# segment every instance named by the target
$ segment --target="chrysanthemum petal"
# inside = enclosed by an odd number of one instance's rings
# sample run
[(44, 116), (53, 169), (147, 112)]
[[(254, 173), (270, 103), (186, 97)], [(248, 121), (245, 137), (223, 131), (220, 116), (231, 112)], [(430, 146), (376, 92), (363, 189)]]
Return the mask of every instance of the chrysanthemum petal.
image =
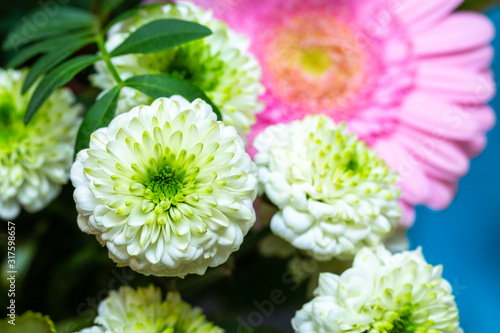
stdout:
[(255, 160), (259, 168), (261, 190), (281, 210), (271, 218), (271, 231), (298, 248), (305, 251), (318, 260), (328, 260), (334, 257), (349, 258), (362, 246), (373, 246), (381, 242), (392, 230), (402, 215), (398, 204), (399, 190), (394, 184), (397, 178), (378, 157), (353, 135), (347, 132), (345, 124), (336, 126), (328, 117), (316, 116), (293, 122), (287, 125), (276, 125), (268, 128), (256, 138), (254, 145), (257, 150)]
[(171, 99), (158, 99), (150, 106), (140, 106), (115, 118), (108, 127), (100, 130), (99, 136), (106, 136), (111, 139), (105, 144), (96, 135), (91, 138), (100, 142), (79, 154), (72, 171), (72, 178), (77, 185), (74, 195), (79, 215), (78, 222), (82, 231), (96, 235), (99, 240), (106, 242), (111, 258), (119, 264), (128, 265), (133, 269), (147, 275), (172, 276), (184, 276), (189, 273), (203, 274), (207, 268), (222, 264), (233, 251), (237, 250), (255, 219), (252, 203), (256, 196), (257, 170), (250, 158), (244, 151), (244, 143), (235, 129), (216, 121), (211, 108), (205, 101), (197, 100), (191, 103), (180, 97), (176, 96)]
[(83, 330), (78, 333), (132, 333), (136, 332), (165, 333), (183, 332), (188, 333), (223, 333), (224, 331), (212, 323), (207, 321), (199, 308), (193, 308), (187, 303), (183, 301), (178, 293), (170, 292), (166, 298), (162, 299), (161, 290), (152, 286), (133, 289), (127, 286), (122, 287), (117, 291), (110, 291), (109, 296), (100, 302), (97, 310), (98, 314), (94, 321), (95, 326)]
[(79, 117), (82, 110), (81, 106), (74, 105), (75, 97), (68, 89), (57, 89), (42, 106), (28, 124), (24, 124), (24, 112), (34, 90), (29, 90), (26, 94), (21, 94), (21, 88), (28, 70), (5, 70), (0, 68), (0, 109), (2, 120), (0, 124), (0, 219), (14, 220), (19, 214), (22, 208), (31, 213), (37, 212), (43, 209), (60, 193), (62, 186), (68, 182), (77, 131), (81, 121)]
[(448, 282), (441, 277), (442, 269), (426, 263), (420, 249), (411, 252), (405, 251), (393, 255), (381, 245), (375, 249), (363, 248), (356, 256), (352, 267), (340, 275), (325, 273), (320, 274), (318, 288), (314, 291), (315, 298), (298, 311), (292, 321), (292, 325), (297, 333), (322, 332), (340, 333), (355, 332), (391, 332), (395, 327), (401, 332), (405, 331), (447, 333), (463, 333), (459, 326), (458, 311)]

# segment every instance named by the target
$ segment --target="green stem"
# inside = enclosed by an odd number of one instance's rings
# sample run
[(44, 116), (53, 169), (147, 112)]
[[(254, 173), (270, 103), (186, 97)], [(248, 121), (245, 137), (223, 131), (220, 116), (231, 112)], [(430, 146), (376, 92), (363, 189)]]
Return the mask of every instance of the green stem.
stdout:
[(116, 69), (111, 61), (111, 57), (107, 50), (106, 49), (104, 42), (104, 38), (101, 34), (97, 37), (97, 41), (98, 47), (99, 49), (102, 54), (102, 57), (106, 64), (110, 72), (118, 85), (122, 86), (123, 85), (123, 81), (120, 77)]

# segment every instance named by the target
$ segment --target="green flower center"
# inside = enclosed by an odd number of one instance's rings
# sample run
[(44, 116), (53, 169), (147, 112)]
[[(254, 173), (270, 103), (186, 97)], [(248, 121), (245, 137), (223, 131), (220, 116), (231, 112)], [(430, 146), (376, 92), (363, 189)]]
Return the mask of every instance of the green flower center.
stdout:
[[(197, 189), (196, 178), (201, 169), (194, 165), (196, 158), (195, 154), (188, 155), (187, 151), (184, 149), (177, 153), (172, 153), (168, 147), (166, 147), (164, 154), (160, 159), (156, 160), (153, 158), (149, 160), (150, 165), (155, 165), (148, 169), (146, 175), (133, 175), (131, 179), (144, 185), (145, 189), (143, 193), (144, 198), (151, 201), (155, 206), (154, 211), (156, 216), (160, 216), (180, 204), (185, 202), (187, 197), (194, 193)], [(174, 214), (176, 218), (179, 216)]]
[(328, 130), (327, 131), (321, 130), (323, 125), (321, 123), (316, 133), (311, 132), (307, 141), (309, 147), (308, 154), (313, 162), (313, 173), (318, 176), (316, 179), (320, 179), (335, 183), (340, 179), (340, 185), (349, 178), (357, 178), (350, 181), (362, 181), (374, 177), (376, 180), (379, 176), (372, 173), (373, 168), (380, 166), (382, 162), (375, 157), (368, 154), (368, 148), (365, 147), (363, 142), (353, 141), (349, 134), (345, 134), (340, 131)]
[(162, 71), (190, 81), (199, 88), (206, 92), (214, 91), (220, 83), (220, 77), (223, 73), (224, 67), (224, 62), (217, 57), (210, 54), (210, 47), (202, 41), (195, 41), (179, 47), (172, 51), (171, 59)]
[(407, 302), (399, 312), (399, 318), (393, 321), (393, 328), (388, 331), (388, 333), (411, 333), (416, 332), (417, 327), (415, 325), (411, 320), (412, 316), (412, 311), (415, 306)]
[(6, 92), (0, 92), (0, 148), (4, 148), (3, 149), (11, 147), (13, 142), (17, 140), (22, 132), (23, 127), (24, 129), (24, 124), (22, 120), (22, 115), (17, 109), (14, 98), (10, 93)]
[(360, 167), (359, 160), (358, 161), (357, 155), (353, 155), (353, 156), (350, 161), (346, 164), (346, 170), (349, 170), (355, 173), (357, 173)]
[(374, 328), (377, 332), (384, 333), (412, 333), (419, 332), (427, 332), (426, 328), (418, 327), (412, 320), (413, 314), (413, 310), (418, 307), (418, 304), (405, 303), (402, 308), (397, 311), (393, 311), (385, 312), (382, 318), (379, 318), (379, 321), (371, 325), (371, 329), (363, 332), (365, 333), (371, 332)]
[(172, 168), (171, 166), (167, 165), (159, 170), (156, 174), (151, 175), (144, 183), (147, 189), (151, 190), (153, 193), (153, 197), (152, 201), (158, 204), (161, 201), (170, 200), (174, 198), (183, 188), (183, 182), (185, 175), (185, 171), (180, 171), (182, 170)]

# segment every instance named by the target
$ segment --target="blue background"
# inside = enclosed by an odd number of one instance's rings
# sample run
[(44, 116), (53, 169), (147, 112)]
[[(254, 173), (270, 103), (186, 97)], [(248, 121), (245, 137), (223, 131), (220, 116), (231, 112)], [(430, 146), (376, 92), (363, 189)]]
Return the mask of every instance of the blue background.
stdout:
[[(479, 333), (497, 331), (500, 314), (500, 113), (500, 95), (491, 102), (497, 113), (497, 126), (488, 135), (488, 145), (483, 154), (471, 162), (470, 172), (461, 180), (458, 196), (449, 208), (441, 212), (435, 212), (422, 207), (417, 208), (417, 220), (409, 233), (411, 248), (422, 246), (427, 261), (432, 264), (444, 264), (444, 276), (452, 285), (460, 313), (461, 325), (466, 333)], [(493, 44), (497, 54), (493, 66), (498, 83), (500, 76), (500, 32)], [(499, 33), (500, 31), (500, 7), (489, 12), (488, 15), (494, 22)]]

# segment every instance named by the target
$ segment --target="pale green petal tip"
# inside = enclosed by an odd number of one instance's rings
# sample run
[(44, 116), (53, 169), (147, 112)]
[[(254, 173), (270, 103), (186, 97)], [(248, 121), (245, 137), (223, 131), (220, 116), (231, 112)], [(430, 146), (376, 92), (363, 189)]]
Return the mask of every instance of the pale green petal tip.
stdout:
[(398, 177), (377, 154), (355, 135), (349, 132), (345, 123), (336, 124), (330, 117), (316, 115), (286, 124), (281, 124), (270, 126), (256, 137), (254, 145), (257, 151), (255, 158), (259, 171), (259, 179), (260, 187), (280, 211), (271, 219), (271, 230), (276, 234), (319, 261), (327, 261), (333, 258), (344, 260), (352, 258), (361, 247), (368, 246), (376, 246), (385, 240), (395, 228), (402, 214), (398, 200), (401, 195), (401, 189), (395, 185)]
[(74, 104), (75, 98), (68, 88), (56, 89), (28, 123), (24, 123), (26, 107), (33, 93), (34, 87), (24, 94), (21, 93), (23, 83), (29, 70), (0, 69), (0, 170), (3, 176), (3, 185), (0, 190), (0, 218), (7, 220), (14, 220), (23, 208), (32, 213), (39, 211), (47, 206), (59, 192), (62, 185), (67, 183), (76, 136), (81, 119), (80, 114), (83, 108)]
[(427, 263), (419, 250), (393, 254), (381, 245), (376, 248), (364, 248), (359, 251), (352, 266), (340, 275), (325, 273), (320, 274), (319, 285), (314, 294), (316, 298), (305, 304), (292, 320), (293, 327), (297, 333), (316, 332), (346, 333), (351, 332), (376, 333), (462, 333), (459, 323), (458, 311), (448, 282), (442, 278), (440, 269)]
[(151, 285), (148, 287), (140, 287), (136, 289), (129, 287), (123, 287), (116, 291), (111, 292), (109, 296), (99, 305), (98, 316), (94, 322), (99, 325), (93, 327), (97, 331), (100, 327), (107, 329), (106, 332), (119, 333), (131, 330), (140, 330), (141, 332), (158, 333), (223, 333), (223, 330), (211, 322), (207, 321), (201, 310), (183, 301), (179, 293), (175, 292), (168, 293), (167, 297), (162, 301), (160, 289)]

